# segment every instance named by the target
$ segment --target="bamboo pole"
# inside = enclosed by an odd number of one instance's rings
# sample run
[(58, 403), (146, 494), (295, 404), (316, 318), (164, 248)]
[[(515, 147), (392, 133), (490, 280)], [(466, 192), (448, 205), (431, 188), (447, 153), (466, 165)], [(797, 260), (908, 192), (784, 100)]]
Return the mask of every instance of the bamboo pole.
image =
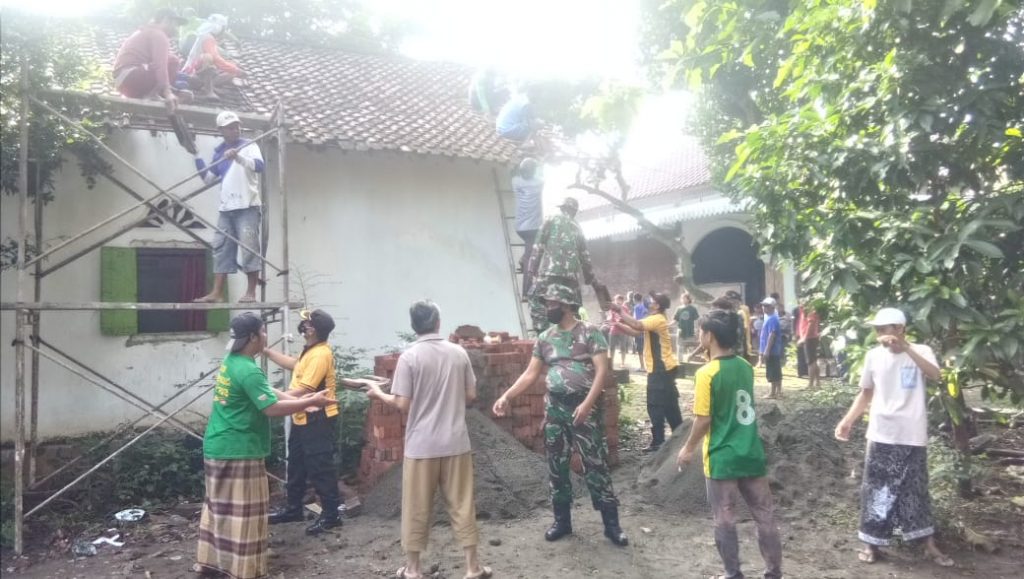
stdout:
[[(22, 555), (24, 548), (24, 534), (25, 446), (25, 391), (26, 317), (29, 313), (27, 309), (18, 309), (15, 315), (16, 321), (15, 356), (15, 421), (16, 425), (14, 463), (14, 499), (15, 553)], [(28, 267), (26, 260), (27, 225), (28, 219), (28, 176), (29, 114), (28, 100), (30, 87), (29, 80), (29, 61), (27, 53), (23, 53), (21, 59), (21, 87), (18, 176), (19, 202), (19, 219), (17, 260), (18, 264), (17, 285), (18, 302), (25, 302)]]
[[(44, 277), (52, 273), (73, 262), (79, 258), (100, 247), (143, 224), (148, 220), (148, 216), (128, 224), (102, 239), (95, 242), (90, 245), (42, 271), (38, 275)], [(205, 185), (184, 198), (186, 200), (190, 199), (215, 186), (216, 182)], [(209, 248), (209, 243), (203, 242)]]
[[(277, 107), (276, 118), (278, 165), (278, 186), (281, 203), (282, 259), (286, 269), (282, 272), (283, 300), (286, 304), (290, 301), (290, 291), (289, 284), (290, 278), (288, 265), (289, 261), (288, 221), (287, 206), (286, 181), (285, 177), (286, 167), (286, 148), (287, 134), (283, 101), (279, 101)], [(285, 448), (285, 481), (287, 481), (287, 468), (289, 457), (288, 450), (292, 424), (291, 417), (287, 416), (283, 421)], [(282, 334), (287, 333), (290, 319), (290, 308), (286, 305), (282, 312)], [(282, 343), (282, 351), (286, 356), (290, 354), (289, 342), (285, 339)], [(291, 374), (286, 368), (283, 373), (287, 390)]]
[[(28, 454), (28, 485), (32, 485), (36, 479), (37, 469), (38, 423), (40, 375), (40, 360), (37, 352), (31, 352), (30, 412), (30, 424)], [(38, 163), (36, 169), (36, 189), (34, 203), (34, 244), (37, 250), (42, 247), (42, 225), (43, 221), (41, 187), (41, 173)], [(34, 266), (33, 285), (33, 299), (37, 302), (41, 300), (41, 286), (42, 282), (40, 274), (41, 264), (37, 262)], [(34, 343), (40, 334), (41, 326), (41, 312), (35, 311), (32, 316), (31, 337)]]
[[(27, 265), (31, 265), (45, 258), (73, 242), (145, 205), (154, 201), (164, 196), (184, 207), (191, 210), (180, 198), (169, 192), (200, 174), (204, 171), (198, 171), (167, 189), (162, 188), (150, 179), (141, 171), (121, 156), (95, 135), (81, 125), (42, 101), (32, 98), (34, 102), (73, 127), (83, 132), (109, 154), (158, 191), (156, 194), (127, 208), (48, 249), (29, 261)], [(220, 233), (237, 244), (243, 249), (253, 251), (248, 246), (199, 215), (197, 211), (193, 211), (196, 219), (208, 227)], [(273, 134), (273, 128), (253, 139), (249, 144), (254, 144), (259, 140)], [(253, 252), (272, 268), (280, 272), (281, 268), (259, 256), (259, 252)], [(223, 159), (218, 162), (231, 161), (230, 159)]]

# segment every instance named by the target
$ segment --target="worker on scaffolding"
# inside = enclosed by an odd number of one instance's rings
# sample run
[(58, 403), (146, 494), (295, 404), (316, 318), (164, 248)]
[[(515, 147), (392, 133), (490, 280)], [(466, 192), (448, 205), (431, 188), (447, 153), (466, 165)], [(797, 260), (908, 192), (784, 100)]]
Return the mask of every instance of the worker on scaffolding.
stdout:
[(529, 287), (528, 266), (536, 236), (543, 222), (543, 198), (544, 179), (540, 172), (540, 166), (536, 159), (528, 157), (522, 160), (511, 180), (511, 185), (516, 197), (516, 204), (515, 227), (517, 235), (521, 238), (524, 244), (524, 253), (518, 265), (523, 274), (522, 288)]
[(230, 84), (236, 78), (244, 77), (247, 73), (235, 63), (224, 58), (220, 52), (219, 39), (227, 35), (228, 18), (220, 14), (211, 14), (199, 27), (183, 68), (183, 73), (190, 77), (190, 87), (197, 91), (197, 98), (214, 99), (219, 98), (213, 87)]
[(260, 174), (264, 172), (265, 164), (257, 143), (241, 138), (240, 120), (236, 112), (224, 111), (217, 116), (216, 123), (224, 139), (215, 149), (209, 168), (200, 155), (195, 158), (196, 166), (205, 182), (212, 183), (220, 179), (220, 201), (217, 228), (212, 245), (213, 257), (214, 285), (210, 293), (194, 301), (202, 303), (223, 302), (227, 275), (236, 272), (239, 265), (236, 261), (241, 243), (241, 267), (247, 277), (247, 289), (238, 302), (247, 303), (256, 301), (255, 293), (261, 269), (260, 234), (262, 219), (262, 203), (260, 191)]
[(161, 8), (155, 12), (150, 22), (142, 26), (124, 41), (119, 50), (113, 66), (114, 87), (125, 97), (144, 99), (159, 98), (164, 101), (170, 114), (175, 112), (179, 101), (189, 102), (193, 94), (188, 91), (178, 90), (173, 86), (180, 67), (180, 61), (170, 50), (170, 38), (176, 36), (178, 27), (185, 22), (177, 13), (168, 8)]
[(593, 286), (599, 285), (594, 275), (589, 253), (583, 233), (575, 219), (579, 207), (576, 198), (568, 197), (559, 206), (561, 212), (544, 221), (535, 241), (528, 268), (530, 287), (523, 289), (528, 301), (534, 330), (540, 333), (555, 322), (549, 321), (544, 298), (549, 286), (557, 284), (571, 288), (576, 295), (576, 303), (583, 304), (578, 277), (581, 272), (586, 283)]

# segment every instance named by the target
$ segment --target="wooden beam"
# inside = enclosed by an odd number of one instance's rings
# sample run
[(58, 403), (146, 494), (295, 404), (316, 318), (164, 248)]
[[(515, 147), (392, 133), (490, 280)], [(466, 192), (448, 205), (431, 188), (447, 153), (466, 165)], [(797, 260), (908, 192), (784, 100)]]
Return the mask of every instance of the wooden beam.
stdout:
[[(98, 95), (76, 91), (62, 90), (47, 90), (40, 93), (44, 96), (51, 96), (74, 99), (95, 100), (105, 104), (114, 110), (149, 117), (164, 118), (168, 116), (167, 110), (162, 101), (147, 100), (107, 95)], [(178, 105), (177, 111), (187, 123), (201, 126), (216, 127), (216, 117), (224, 108), (212, 108), (194, 105)], [(243, 128), (265, 130), (273, 126), (273, 120), (271, 115), (264, 115), (238, 112)]]
[(286, 307), (293, 309), (300, 309), (304, 305), (298, 302), (259, 302), (239, 303), (235, 302), (203, 303), (187, 302), (183, 303), (143, 302), (21, 302), (0, 302), (0, 310), (62, 310), (66, 311), (111, 310), (136, 310), (140, 311), (167, 310), (221, 310), (225, 309), (240, 310), (255, 310), (280, 309)]

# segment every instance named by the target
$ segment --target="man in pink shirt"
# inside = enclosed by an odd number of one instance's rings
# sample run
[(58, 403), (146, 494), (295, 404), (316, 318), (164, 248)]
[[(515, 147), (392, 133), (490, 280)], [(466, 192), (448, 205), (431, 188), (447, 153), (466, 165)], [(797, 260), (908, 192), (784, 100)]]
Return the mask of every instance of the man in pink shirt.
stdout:
[(809, 382), (808, 390), (816, 390), (820, 385), (820, 369), (817, 361), (820, 342), (819, 316), (814, 306), (809, 304), (802, 304), (799, 309), (799, 323), (797, 329), (798, 347), (803, 349), (808, 369)]
[(177, 35), (177, 29), (185, 20), (168, 8), (163, 8), (156, 11), (151, 21), (140, 28), (125, 40), (118, 52), (113, 67), (114, 87), (125, 97), (144, 99), (157, 97), (163, 99), (169, 112), (173, 113), (177, 109), (178, 96), (173, 92), (172, 85), (180, 67), (180, 60), (170, 52), (170, 37)]
[[(621, 319), (620, 314), (610, 309), (607, 313), (607, 323), (609, 330), (609, 363), (614, 366), (614, 358), (617, 350), (620, 355), (620, 364), (623, 369), (626, 365), (625, 358), (633, 338), (623, 330), (617, 326)], [(619, 294), (614, 297), (614, 303), (621, 307), (625, 305), (625, 297)]]

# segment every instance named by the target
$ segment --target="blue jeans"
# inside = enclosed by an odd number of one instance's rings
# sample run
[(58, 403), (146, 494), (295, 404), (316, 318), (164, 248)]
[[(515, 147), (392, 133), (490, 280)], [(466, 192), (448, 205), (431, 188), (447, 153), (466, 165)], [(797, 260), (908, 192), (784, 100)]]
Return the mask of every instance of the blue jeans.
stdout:
[[(242, 244), (260, 252), (260, 231), (262, 219), (261, 207), (257, 206), (242, 209), (219, 212), (217, 227), (241, 242)], [(213, 270), (215, 274), (231, 274), (237, 272), (239, 264), (236, 260), (238, 256), (239, 245), (217, 230), (212, 243), (213, 255)], [(261, 260), (259, 255), (246, 250), (242, 250), (241, 263), (242, 270), (247, 273), (257, 272), (261, 270)]]

